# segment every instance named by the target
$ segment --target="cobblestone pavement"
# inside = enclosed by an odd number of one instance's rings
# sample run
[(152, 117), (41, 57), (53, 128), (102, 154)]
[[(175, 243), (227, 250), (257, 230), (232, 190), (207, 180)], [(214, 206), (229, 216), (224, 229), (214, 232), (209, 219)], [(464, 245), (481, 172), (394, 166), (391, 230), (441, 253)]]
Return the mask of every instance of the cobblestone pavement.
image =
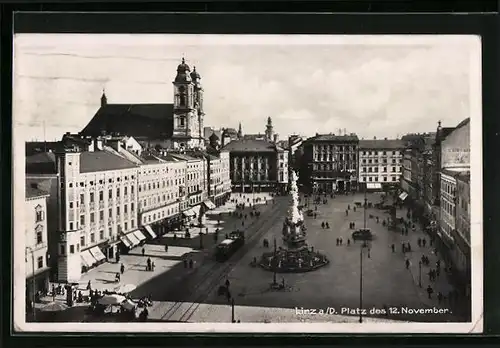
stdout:
[[(254, 256), (259, 257), (262, 252), (266, 251), (261, 242), (251, 251), (233, 266), (228, 275), (236, 305), (246, 306), (317, 309), (327, 307), (356, 311), (360, 306), (360, 242), (352, 242), (348, 247), (347, 242), (354, 230), (349, 229), (349, 222), (354, 221), (357, 228), (363, 227), (363, 209), (351, 210), (355, 202), (363, 202), (363, 194), (328, 197), (328, 203), (318, 205), (318, 218), (306, 217), (308, 244), (326, 255), (330, 259), (330, 264), (313, 272), (297, 274), (278, 274), (278, 281), (285, 280), (287, 291), (280, 292), (270, 291), (269, 286), (274, 275), (259, 268), (253, 268), (248, 265)], [(429, 255), (431, 264), (436, 260), (429, 247), (417, 250), (417, 239), (424, 235), (418, 230), (411, 235), (403, 236), (382, 226), (382, 218), (388, 218), (388, 214), (376, 209), (367, 209), (367, 215), (380, 216), (379, 223), (373, 218), (367, 218), (367, 227), (371, 228), (376, 237), (370, 244), (369, 249), (363, 249), (363, 308), (374, 317), (380, 317), (388, 319), (414, 321), (458, 321), (456, 313), (444, 303), (439, 303), (435, 295), (439, 291), (446, 293), (451, 288), (443, 273), (437, 281), (432, 283), (435, 293), (429, 300), (426, 293), (427, 278), (423, 278), (423, 288), (418, 287), (418, 260), (423, 253)], [(276, 216), (274, 223), (260, 239), (276, 239), (280, 246), (283, 216)], [(206, 302), (217, 304), (223, 304), (228, 302), (213, 291)], [(410, 241), (414, 246), (412, 253), (403, 254), (400, 249), (401, 241)], [(380, 195), (370, 193), (367, 200), (376, 203), (380, 200)], [(215, 320), (215, 316), (199, 314), (200, 318), (209, 321)], [(442, 312), (433, 315), (426, 313), (416, 313), (415, 311), (434, 310)], [(411, 266), (409, 270), (405, 268), (405, 256), (411, 259)], [(329, 222), (330, 229), (321, 228), (322, 221)], [(343, 238), (343, 246), (336, 246), (336, 238)], [(390, 251), (393, 242), (396, 246), (396, 252)], [(347, 217), (345, 212), (349, 204), (351, 208)], [(383, 310), (392, 314), (383, 314)]]

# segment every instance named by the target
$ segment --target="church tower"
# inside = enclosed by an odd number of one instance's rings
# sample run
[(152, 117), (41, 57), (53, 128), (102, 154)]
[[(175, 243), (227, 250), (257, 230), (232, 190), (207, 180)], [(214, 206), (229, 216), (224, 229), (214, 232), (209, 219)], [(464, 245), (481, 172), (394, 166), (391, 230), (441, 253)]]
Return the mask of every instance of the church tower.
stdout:
[(204, 147), (204, 142), (202, 134), (203, 128), (203, 122), (200, 123), (199, 100), (201, 85), (197, 77), (198, 87), (197, 82), (193, 81), (192, 77), (196, 72), (191, 73), (190, 67), (186, 63), (183, 57), (182, 62), (178, 65), (176, 78), (173, 82), (174, 88), (173, 125), (173, 137), (172, 137), (174, 148), (179, 149), (190, 149)]
[(272, 142), (273, 140), (273, 128), (272, 121), (271, 117), (268, 117), (267, 122), (265, 134), (266, 138), (267, 141)]

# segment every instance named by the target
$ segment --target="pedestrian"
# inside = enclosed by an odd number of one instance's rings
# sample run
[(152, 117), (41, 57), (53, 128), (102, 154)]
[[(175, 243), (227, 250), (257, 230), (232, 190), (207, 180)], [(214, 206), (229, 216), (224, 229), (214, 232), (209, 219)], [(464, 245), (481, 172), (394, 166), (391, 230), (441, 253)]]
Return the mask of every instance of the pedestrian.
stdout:
[(142, 251), (142, 256), (145, 256), (145, 249), (143, 246)]
[(227, 301), (230, 302), (231, 298), (231, 293), (228, 289), (226, 292)]
[(348, 205), (347, 210), (350, 210), (350, 205)]
[(89, 279), (87, 286), (87, 290), (90, 290), (88, 291), (92, 290), (91, 282)]
[(188, 260), (186, 259), (183, 260), (184, 266), (184, 268), (187, 268), (188, 266)]
[(392, 244), (391, 247), (393, 254), (395, 251), (395, 244)]
[(429, 281), (432, 281), (432, 270), (429, 270), (427, 274), (428, 274)]
[(55, 301), (56, 295), (56, 288), (54, 284), (52, 284), (52, 286), (51, 290), (53, 302)]
[(225, 285), (228, 290), (230, 286), (230, 282), (229, 279), (226, 279), (225, 284)]
[(405, 253), (406, 249), (404, 242), (402, 242), (401, 245), (402, 249), (402, 253)]
[(124, 264), (122, 263), (120, 267), (120, 273), (123, 274), (124, 274), (125, 268)]
[[(424, 238), (423, 237), (422, 242), (423, 247), (427, 246), (426, 245), (426, 239)], [(431, 241), (431, 246), (432, 244), (432, 239)]]
[[(353, 210), (355, 213), (356, 211), (356, 207), (354, 205)], [(378, 221), (377, 220), (377, 222), (378, 222)]]
[(242, 224), (243, 227), (245, 224), (243, 219)]
[(439, 277), (440, 273), (440, 268), (438, 268), (434, 271), (436, 272), (436, 276)]
[(438, 292), (437, 299), (438, 297), (438, 301), (439, 305), (441, 303), (443, 298), (443, 294), (440, 292)]
[(336, 238), (336, 244), (338, 247), (339, 243), (339, 238)]
[(421, 238), (418, 238), (417, 244), (420, 248), (422, 244), (422, 242)]
[(324, 230), (325, 226), (325, 223), (323, 222), (322, 221), (321, 226)]
[(413, 251), (411, 250), (411, 246), (409, 242), (407, 244), (407, 248), (408, 252), (409, 252)]
[(348, 216), (348, 210), (346, 208), (345, 214), (346, 212), (346, 216)]
[(152, 269), (153, 272), (155, 268), (155, 265), (154, 260), (151, 265)]
[(314, 213), (313, 215), (315, 220), (317, 217), (317, 213)]
[(406, 259), (405, 261), (406, 269), (409, 269), (410, 263), (409, 259)]
[(325, 225), (327, 230), (328, 228), (329, 230), (329, 225), (327, 221)]
[(353, 224), (353, 229), (355, 229), (355, 222), (351, 223)]
[(350, 239), (347, 240), (347, 245), (350, 246)]
[(192, 270), (193, 266), (194, 263), (192, 259), (190, 259), (189, 262), (189, 268), (191, 268)]
[(431, 294), (432, 296), (433, 290), (432, 288), (429, 284), (426, 290), (428, 295), (429, 300), (430, 298), (431, 300)]
[(168, 252), (168, 244), (166, 244), (165, 247), (165, 252)]
[(439, 260), (437, 260), (436, 265), (437, 269), (440, 269), (441, 263), (441, 261)]
[(151, 271), (151, 260), (149, 257), (147, 260), (147, 271)]
[(343, 243), (343, 241), (341, 237), (339, 240), (340, 245), (344, 244)]
[(371, 258), (371, 252), (370, 254), (371, 249), (369, 247), (368, 250), (368, 255), (367, 253), (368, 258)]

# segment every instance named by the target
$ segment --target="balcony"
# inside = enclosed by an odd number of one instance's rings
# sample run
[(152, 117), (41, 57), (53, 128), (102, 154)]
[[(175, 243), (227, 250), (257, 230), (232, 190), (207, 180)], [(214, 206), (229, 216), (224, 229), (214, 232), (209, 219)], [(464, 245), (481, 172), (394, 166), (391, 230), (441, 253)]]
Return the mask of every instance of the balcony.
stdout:
[(105, 209), (104, 208), (104, 201), (100, 201), (99, 204), (99, 210)]

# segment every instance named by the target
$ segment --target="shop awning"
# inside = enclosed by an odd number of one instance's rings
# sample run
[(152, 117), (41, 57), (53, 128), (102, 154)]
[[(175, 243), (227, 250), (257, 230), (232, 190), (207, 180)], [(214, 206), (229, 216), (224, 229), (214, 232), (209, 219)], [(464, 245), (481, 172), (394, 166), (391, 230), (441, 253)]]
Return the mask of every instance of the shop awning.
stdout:
[(381, 183), (367, 183), (367, 189), (381, 189), (382, 187)]
[(97, 263), (96, 259), (92, 256), (89, 250), (85, 250), (81, 252), (80, 256), (83, 263), (86, 267), (91, 267), (95, 264)]
[(139, 230), (137, 230), (133, 232), (134, 236), (142, 242), (142, 241), (147, 239), (145, 235)]
[(207, 200), (202, 203), (205, 204), (206, 207), (210, 210), (210, 209), (214, 209), (216, 208), (215, 204), (211, 201), (209, 200)]
[(158, 238), (157, 237), (157, 236), (150, 225), (145, 225), (147, 226), (144, 226), (145, 231), (150, 235), (152, 239)]
[(133, 243), (126, 237), (128, 236), (124, 236), (120, 237), (120, 239), (124, 244), (127, 248), (131, 248), (133, 245)]
[(402, 192), (399, 196), (399, 199), (403, 201), (408, 197), (408, 194), (406, 192)]
[(134, 231), (127, 234), (126, 236), (130, 241), (132, 243), (132, 247), (134, 247), (140, 244), (140, 239), (135, 236)]
[(99, 262), (106, 259), (105, 255), (102, 252), (99, 247), (94, 247), (89, 250), (91, 255)]
[(188, 209), (182, 212), (183, 215), (188, 217), (192, 217), (196, 216), (196, 212), (195, 212), (194, 208), (189, 208), (191, 209)]

